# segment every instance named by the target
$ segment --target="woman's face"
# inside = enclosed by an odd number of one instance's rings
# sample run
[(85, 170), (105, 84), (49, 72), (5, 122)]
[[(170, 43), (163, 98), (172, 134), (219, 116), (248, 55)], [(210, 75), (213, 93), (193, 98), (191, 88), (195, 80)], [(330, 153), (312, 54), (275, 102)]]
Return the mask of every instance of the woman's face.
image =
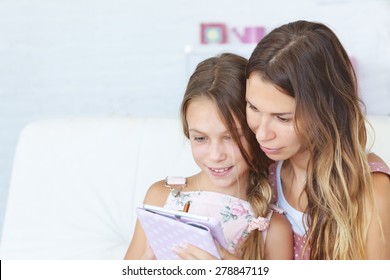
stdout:
[(247, 119), (249, 126), (254, 133), (261, 148), (267, 156), (273, 160), (285, 160), (293, 157), (300, 153), (301, 149), (301, 142), (296, 132), (294, 124), (295, 104), (295, 99), (279, 90), (270, 83), (264, 82), (258, 74), (251, 74), (247, 82), (246, 94), (247, 106), (246, 110), (247, 114)]
[[(236, 195), (237, 191), (237, 180), (240, 180), (240, 184), (246, 186), (249, 172), (249, 168), (245, 160), (242, 155), (238, 146), (231, 136), (224, 123), (221, 119), (216, 106), (212, 101), (206, 98), (198, 98), (192, 100), (187, 108), (186, 115), (188, 126), (192, 152), (194, 160), (201, 169), (203, 173), (207, 175), (209, 182), (207, 182), (213, 190), (227, 194)], [(239, 123), (236, 122), (237, 129), (241, 137), (241, 141), (246, 149), (248, 145), (244, 137)]]

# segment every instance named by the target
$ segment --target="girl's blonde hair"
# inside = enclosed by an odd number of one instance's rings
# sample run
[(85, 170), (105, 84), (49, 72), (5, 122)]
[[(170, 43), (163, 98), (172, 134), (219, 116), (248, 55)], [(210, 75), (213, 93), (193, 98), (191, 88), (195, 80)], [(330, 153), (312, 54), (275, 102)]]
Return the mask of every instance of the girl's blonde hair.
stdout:
[[(210, 58), (199, 63), (195, 71), (190, 78), (183, 99), (180, 112), (184, 134), (189, 138), (188, 126), (186, 116), (187, 109), (192, 100), (199, 98), (207, 98), (214, 102), (219, 111), (221, 118), (224, 122), (230, 134), (238, 146), (245, 160), (250, 168), (249, 173), (249, 179), (247, 191), (247, 198), (253, 209), (255, 215), (265, 217), (268, 211), (268, 206), (271, 200), (271, 188), (267, 180), (269, 160), (261, 150), (256, 140), (255, 136), (248, 126), (246, 119), (246, 112), (245, 89), (246, 84), (245, 69), (248, 60), (238, 55), (228, 53), (224, 53), (219, 56)], [(240, 249), (243, 259), (264, 259), (264, 246), (260, 231), (253, 231), (248, 237)], [(235, 120), (240, 123), (244, 136), (248, 143), (248, 149), (245, 149), (238, 133)]]

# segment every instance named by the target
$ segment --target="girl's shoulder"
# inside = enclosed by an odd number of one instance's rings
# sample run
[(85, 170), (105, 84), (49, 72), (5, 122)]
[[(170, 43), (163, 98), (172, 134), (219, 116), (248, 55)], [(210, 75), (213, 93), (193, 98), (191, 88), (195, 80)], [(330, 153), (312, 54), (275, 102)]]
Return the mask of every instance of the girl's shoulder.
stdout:
[(267, 259), (293, 259), (294, 250), (293, 243), (294, 245), (293, 233), (291, 225), (286, 216), (282, 213), (278, 211), (274, 211), (270, 219), (269, 227), (267, 231), (267, 236), (265, 242)]
[(161, 180), (152, 184), (149, 188), (146, 194), (144, 199), (144, 203), (163, 207), (170, 193), (170, 189), (169, 188), (165, 186), (165, 180)]
[(270, 204), (269, 209), (270, 211), (268, 215), (269, 216), (270, 230), (272, 226), (271, 226), (272, 224), (274, 228), (278, 228), (275, 230), (281, 230), (286, 226), (288, 226), (288, 229), (291, 229), (291, 227), (290, 223), (285, 215), (286, 213), (283, 209), (274, 204)]
[(167, 201), (168, 197), (171, 193), (175, 198), (178, 194), (182, 192), (195, 191), (195, 175), (187, 178), (185, 177), (176, 177), (170, 176), (166, 177), (166, 179), (158, 181), (152, 184), (149, 188), (145, 196), (144, 203), (156, 205), (160, 206), (164, 206)]

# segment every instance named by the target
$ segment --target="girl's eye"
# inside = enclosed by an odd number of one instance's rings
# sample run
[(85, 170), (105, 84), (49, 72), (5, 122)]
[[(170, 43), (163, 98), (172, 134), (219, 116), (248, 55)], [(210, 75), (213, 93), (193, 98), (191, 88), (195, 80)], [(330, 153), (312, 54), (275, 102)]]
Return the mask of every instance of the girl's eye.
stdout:
[(229, 135), (228, 135), (224, 137), (224, 140), (231, 141), (232, 139), (233, 138)]
[(194, 139), (193, 137), (194, 141), (201, 143), (205, 141), (206, 141), (206, 137), (194, 137)]

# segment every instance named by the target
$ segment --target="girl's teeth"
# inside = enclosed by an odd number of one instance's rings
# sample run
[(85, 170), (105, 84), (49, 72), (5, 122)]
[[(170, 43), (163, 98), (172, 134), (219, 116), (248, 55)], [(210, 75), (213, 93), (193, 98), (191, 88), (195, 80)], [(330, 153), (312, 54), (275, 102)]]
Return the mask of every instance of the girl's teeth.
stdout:
[(228, 170), (228, 168), (223, 168), (225, 169), (212, 169), (213, 171), (218, 173), (222, 173)]

